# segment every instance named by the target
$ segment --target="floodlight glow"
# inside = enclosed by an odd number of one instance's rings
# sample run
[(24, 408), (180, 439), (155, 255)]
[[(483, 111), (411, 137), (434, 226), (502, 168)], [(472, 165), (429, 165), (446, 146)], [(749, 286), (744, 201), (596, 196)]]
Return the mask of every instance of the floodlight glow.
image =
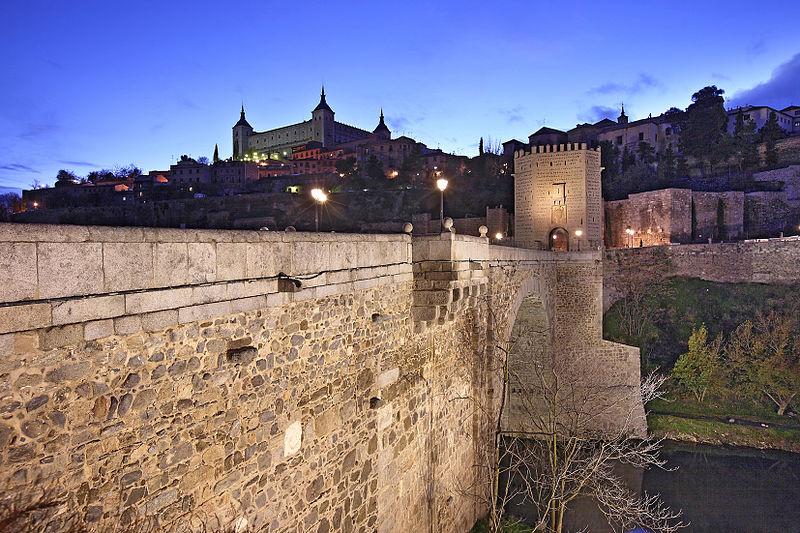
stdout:
[(443, 191), (447, 188), (448, 184), (448, 180), (441, 178), (443, 179), (438, 179), (436, 183), (437, 184), (437, 188), (441, 191)]

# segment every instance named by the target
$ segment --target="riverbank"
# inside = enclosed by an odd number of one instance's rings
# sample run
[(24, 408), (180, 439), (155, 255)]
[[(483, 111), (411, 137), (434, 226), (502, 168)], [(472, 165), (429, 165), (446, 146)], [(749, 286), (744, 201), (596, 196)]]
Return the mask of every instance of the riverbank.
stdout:
[(652, 436), (670, 440), (718, 445), (741, 446), (762, 449), (774, 449), (800, 453), (800, 424), (797, 419), (786, 416), (780, 417), (771, 413), (738, 413), (729, 406), (708, 405), (701, 408), (688, 402), (657, 400), (648, 404), (648, 427)]

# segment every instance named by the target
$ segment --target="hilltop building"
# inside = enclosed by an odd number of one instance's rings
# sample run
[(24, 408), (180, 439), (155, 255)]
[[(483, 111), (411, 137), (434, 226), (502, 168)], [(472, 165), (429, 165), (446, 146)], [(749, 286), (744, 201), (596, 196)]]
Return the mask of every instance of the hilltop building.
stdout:
[(739, 112), (743, 113), (743, 118), (745, 122), (752, 120), (758, 130), (764, 126), (768, 120), (771, 113), (775, 113), (778, 125), (789, 134), (793, 134), (800, 133), (800, 106), (789, 106), (781, 110), (776, 109), (769, 106), (755, 106), (747, 105), (747, 106), (729, 109), (727, 112), (728, 118), (728, 132), (733, 133), (735, 126), (737, 116)]
[(233, 159), (254, 159), (283, 158), (287, 159), (291, 156), (293, 147), (312, 142), (317, 142), (324, 148), (368, 137), (373, 134), (391, 135), (383, 122), (383, 117), (381, 112), (381, 122), (385, 131), (379, 127), (372, 134), (368, 131), (336, 121), (334, 112), (327, 103), (323, 87), (318, 105), (312, 111), (310, 120), (261, 132), (255, 131), (245, 118), (244, 104), (242, 106), (240, 120), (232, 127)]

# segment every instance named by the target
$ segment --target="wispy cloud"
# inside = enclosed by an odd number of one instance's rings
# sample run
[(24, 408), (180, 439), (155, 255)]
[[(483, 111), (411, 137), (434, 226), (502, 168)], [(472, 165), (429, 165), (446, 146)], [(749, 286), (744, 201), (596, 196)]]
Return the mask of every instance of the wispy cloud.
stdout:
[(747, 50), (747, 54), (751, 56), (755, 56), (762, 55), (767, 49), (766, 42), (762, 39), (753, 42), (748, 46)]
[(0, 165), (0, 170), (10, 171), (15, 172), (38, 172), (32, 168), (22, 164), (14, 163), (9, 164), (4, 164)]
[(48, 135), (58, 130), (59, 129), (59, 125), (53, 122), (44, 122), (40, 123), (36, 123), (25, 125), (17, 137), (21, 138), (28, 139), (43, 137)]
[(99, 165), (93, 163), (81, 161), (60, 160), (57, 162), (67, 165), (73, 166), (90, 167), (97, 168), (101, 165)]
[(619, 110), (611, 107), (596, 105), (589, 108), (589, 109), (578, 114), (578, 119), (583, 121), (592, 123), (597, 122), (605, 118), (614, 118), (619, 114)]
[(507, 123), (510, 124), (522, 122), (524, 118), (523, 114), (526, 109), (522, 106), (517, 106), (510, 108), (500, 108), (496, 111), (501, 115), (505, 117)]
[(179, 97), (179, 103), (183, 106), (189, 109), (200, 109), (200, 106), (195, 102), (187, 97), (183, 96), (184, 97)]
[(789, 105), (800, 104), (800, 92), (798, 92), (798, 80), (800, 80), (800, 53), (796, 53), (791, 59), (774, 69), (769, 79), (749, 89), (735, 93), (727, 102), (728, 107), (742, 106), (750, 104), (755, 105), (768, 105), (779, 109)]
[(637, 94), (649, 89), (658, 87), (662, 84), (658, 79), (648, 74), (640, 73), (634, 81), (628, 84), (616, 82), (610, 82), (588, 90), (588, 94), (624, 94), (628, 95), (633, 94)]
[(41, 61), (46, 64), (58, 69), (63, 70), (63, 67), (64, 68), (62, 64), (54, 60), (47, 58), (40, 58)]

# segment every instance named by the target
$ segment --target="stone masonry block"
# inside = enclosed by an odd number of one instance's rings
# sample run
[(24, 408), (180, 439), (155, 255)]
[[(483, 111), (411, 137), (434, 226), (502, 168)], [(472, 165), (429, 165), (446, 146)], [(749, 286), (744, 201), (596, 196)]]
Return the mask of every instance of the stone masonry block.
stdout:
[(138, 293), (134, 293), (125, 295), (126, 314), (136, 314), (168, 309), (183, 307), (191, 304), (192, 300), (192, 288), (187, 287), (183, 288), (162, 290), (154, 290)]
[(178, 320), (179, 324), (183, 324), (201, 320), (226, 316), (231, 314), (231, 306), (229, 301), (184, 307), (178, 309)]
[(216, 261), (217, 281), (230, 280), (238, 280), (246, 278), (247, 243), (217, 243), (216, 248)]
[(109, 319), (96, 321), (86, 323), (84, 327), (84, 339), (88, 341), (113, 335), (114, 333), (114, 329), (113, 320)]
[(103, 243), (103, 265), (105, 284), (105, 291), (109, 292), (150, 288), (153, 282), (153, 245), (149, 243)]
[(170, 310), (158, 311), (141, 315), (141, 321), (142, 329), (147, 332), (154, 331), (173, 326), (178, 324), (178, 309), (172, 309)]
[(389, 370), (383, 372), (378, 376), (377, 380), (377, 384), (378, 388), (383, 388), (395, 382), (399, 379), (399, 368), (396, 367)]
[(452, 301), (452, 291), (415, 291), (413, 297), (415, 305), (428, 306), (437, 306), (450, 304)]
[(252, 297), (234, 300), (230, 301), (231, 307), (231, 312), (234, 313), (250, 311), (261, 309), (266, 307), (266, 296), (255, 296)]
[(198, 286), (192, 287), (192, 303), (197, 304), (201, 304), (225, 300), (228, 299), (227, 294), (227, 286), (223, 283), (218, 284)]
[(45, 303), (40, 304), (20, 305), (5, 307), (0, 307), (0, 334), (20, 331), (24, 331), (51, 326), (51, 314), (50, 305)]
[(36, 298), (37, 282), (36, 253), (36, 245), (32, 243), (0, 243), (0, 287), (4, 287), (0, 295), (0, 302), (12, 302)]
[(62, 301), (53, 302), (52, 307), (53, 325), (61, 325), (115, 317), (125, 314), (125, 297), (121, 295), (94, 297), (82, 299), (73, 299)]
[(37, 247), (38, 259), (39, 298), (53, 298), (69, 296), (103, 293), (102, 247), (101, 243), (39, 243)]
[(235, 282), (226, 284), (227, 290), (227, 299), (231, 300), (236, 299), (243, 298), (271, 293), (278, 291), (278, 280), (256, 280), (252, 281)]
[(330, 250), (329, 269), (333, 270), (337, 270), (353, 268), (357, 266), (357, 244), (349, 242), (331, 244)]
[(274, 267), (273, 255), (272, 251), (274, 246), (270, 243), (258, 242), (260, 243), (248, 243), (246, 255), (246, 276), (249, 278), (256, 278), (272, 276), (276, 274)]
[(216, 280), (216, 252), (213, 243), (188, 243), (188, 278), (189, 283), (197, 283), (212, 282)]
[(438, 307), (412, 306), (412, 317), (415, 322), (422, 321), (431, 321), (435, 320), (438, 316)]
[(165, 287), (186, 285), (188, 278), (188, 247), (186, 243), (159, 243), (155, 245), (155, 258), (153, 282), (154, 287)]
[[(142, 327), (140, 315), (131, 315), (129, 316), (124, 316), (114, 319), (114, 332), (118, 335), (127, 335), (141, 331)], [(177, 312), (175, 312), (176, 316), (177, 318)]]
[(275, 274), (282, 272), (288, 275), (294, 273), (292, 259), (293, 246), (289, 243), (278, 242), (274, 244), (272, 251), (273, 255), (273, 266)]
[(314, 274), (325, 270), (329, 270), (330, 258), (330, 244), (321, 242), (295, 242), (293, 252), (293, 268), (295, 274)]
[(39, 345), (40, 349), (45, 350), (71, 345), (79, 344), (84, 341), (84, 328), (83, 324), (74, 324), (72, 325), (53, 327), (41, 330), (39, 334)]

